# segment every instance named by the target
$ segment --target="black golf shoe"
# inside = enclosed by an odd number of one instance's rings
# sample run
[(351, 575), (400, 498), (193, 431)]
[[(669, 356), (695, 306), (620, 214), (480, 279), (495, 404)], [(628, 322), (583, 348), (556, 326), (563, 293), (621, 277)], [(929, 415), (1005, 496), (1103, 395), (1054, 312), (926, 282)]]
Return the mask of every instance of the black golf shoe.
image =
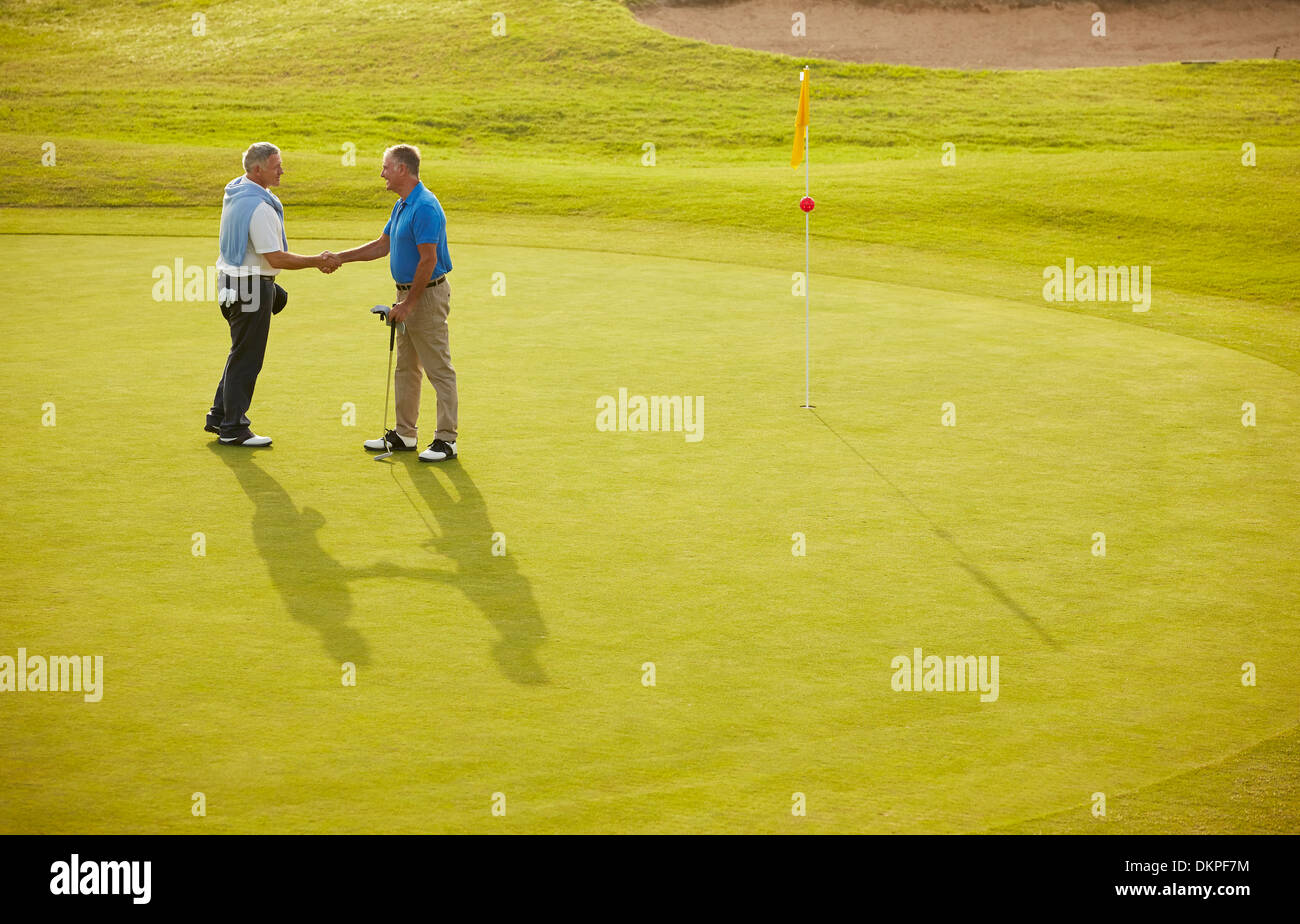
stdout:
[(429, 462), (437, 462), (457, 458), (456, 440), (449, 443), (439, 438), (434, 440), (425, 451), (421, 452), (419, 456), (420, 461)]
[(254, 435), (250, 430), (244, 433), (233, 437), (219, 437), (219, 443), (223, 445), (256, 448), (269, 446), (273, 443), (270, 437)]
[(414, 451), (417, 447), (417, 441), (412, 438), (409, 442), (394, 430), (390, 429), (379, 439), (366, 440), (362, 445), (365, 450), (374, 452), (397, 451)]

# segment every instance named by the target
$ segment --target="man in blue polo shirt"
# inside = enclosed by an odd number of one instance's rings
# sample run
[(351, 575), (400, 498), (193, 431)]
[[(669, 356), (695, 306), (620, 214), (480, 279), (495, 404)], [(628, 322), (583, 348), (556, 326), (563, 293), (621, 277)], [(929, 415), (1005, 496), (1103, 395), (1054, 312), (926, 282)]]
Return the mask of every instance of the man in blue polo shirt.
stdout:
[(387, 189), (400, 196), (379, 239), (336, 255), (343, 262), (369, 261), (389, 255), (391, 272), (396, 285), (396, 303), (388, 315), (393, 323), (404, 323), (404, 331), (397, 333), (394, 384), (396, 411), (396, 428), (362, 445), (369, 451), (414, 451), (417, 447), (417, 423), (421, 397), (422, 375), (427, 375), (437, 395), (437, 423), (433, 441), (418, 455), (421, 461), (437, 462), (457, 458), (457, 380), (450, 356), (447, 320), (449, 312), (450, 290), (446, 275), (452, 268), (448, 251), (445, 214), (437, 198), (419, 181), (420, 154), (416, 146), (401, 144), (384, 152), (381, 176), (387, 181)]

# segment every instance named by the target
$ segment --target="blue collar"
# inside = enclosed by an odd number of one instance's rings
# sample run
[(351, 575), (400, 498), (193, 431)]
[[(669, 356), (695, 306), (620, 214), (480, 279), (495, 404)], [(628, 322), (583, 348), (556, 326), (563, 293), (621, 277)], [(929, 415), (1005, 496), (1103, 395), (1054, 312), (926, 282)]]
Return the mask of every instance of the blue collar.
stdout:
[(408, 202), (420, 192), (424, 192), (425, 188), (420, 180), (412, 189), (408, 195), (400, 200), (404, 205)]

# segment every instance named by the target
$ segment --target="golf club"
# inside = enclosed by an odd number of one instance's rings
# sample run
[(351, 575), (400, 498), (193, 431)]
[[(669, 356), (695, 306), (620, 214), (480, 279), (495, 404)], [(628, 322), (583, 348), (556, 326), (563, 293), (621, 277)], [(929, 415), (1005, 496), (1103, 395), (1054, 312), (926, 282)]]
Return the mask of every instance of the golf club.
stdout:
[[(376, 305), (370, 311), (378, 316), (388, 325), (390, 332), (390, 338), (388, 356), (388, 371), (386, 377), (386, 389), (384, 403), (384, 410), (383, 433), (387, 434), (387, 404), (391, 389), (393, 354), (397, 327), (388, 320), (389, 306)], [(375, 462), (386, 459), (394, 455), (391, 448), (386, 451), (374, 457)], [(400, 325), (404, 330), (404, 324)]]

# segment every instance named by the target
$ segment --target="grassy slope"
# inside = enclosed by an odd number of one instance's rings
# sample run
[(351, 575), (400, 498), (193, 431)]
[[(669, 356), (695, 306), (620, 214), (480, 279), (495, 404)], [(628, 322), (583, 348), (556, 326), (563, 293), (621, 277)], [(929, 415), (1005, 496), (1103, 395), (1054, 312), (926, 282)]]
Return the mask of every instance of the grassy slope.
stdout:
[[(293, 24), (278, 24), (252, 3), (210, 6), (206, 38), (189, 35), (189, 9), (180, 4), (104, 5), (102, 14), (40, 3), (8, 4), (0, 27), (4, 128), (0, 204), (209, 206), (246, 139), (272, 135), (288, 152), (285, 195), (301, 218), (304, 205), (382, 208), (386, 196), (373, 175), (378, 151), (398, 138), (424, 145), (430, 181), (454, 211), (671, 221), (668, 229), (714, 227), (722, 239), (738, 227), (767, 236), (787, 255), (802, 225), (792, 204), (801, 184), (783, 164), (789, 144), (794, 60), (669, 37), (640, 27), (618, 3), (540, 2), (509, 18), (507, 38), (490, 35), (490, 3), (442, 3), (417, 15), (396, 4), (303, 3)], [(844, 246), (820, 251), (824, 266), (901, 282), (898, 253), (919, 253), (951, 269), (954, 289), (1038, 300), (1041, 267), (1064, 262), (1151, 264), (1162, 309), (1126, 320), (1223, 343), (1300, 370), (1294, 287), (1300, 259), (1290, 241), (1300, 182), (1300, 65), (1274, 62), (1037, 73), (964, 73), (826, 63), (816, 66), (814, 141), (818, 239)], [(396, 39), (418, 25), (439, 37), (395, 58)], [(1208, 312), (1178, 300), (1184, 292), (1230, 299), (1231, 309)], [(244, 67), (262, 67), (272, 82), (254, 94), (234, 76)], [(958, 145), (958, 167), (941, 168), (938, 149), (947, 140)], [(59, 167), (39, 167), (40, 144), (58, 144)], [(343, 168), (338, 153), (346, 141), (357, 146), (358, 167)], [(1242, 142), (1258, 145), (1259, 166), (1240, 166)], [(657, 167), (639, 166), (645, 141), (657, 145)]]
[[(795, 61), (667, 37), (641, 28), (615, 3), (549, 2), (510, 15), (508, 39), (489, 35), (491, 5), (465, 2), (412, 13), (402, 4), (295, 3), (295, 24), (275, 23), (270, 12), (248, 2), (209, 5), (207, 38), (190, 37), (186, 5), (6, 3), (0, 13), (0, 93), (5, 131), (0, 203), (12, 206), (174, 205), (169, 222), (210, 235), (213, 189), (230, 176), (237, 149), (254, 136), (272, 136), (288, 153), (285, 194), (300, 238), (317, 226), (362, 231), (386, 200), (372, 170), (381, 147), (401, 138), (423, 144), (437, 190), (474, 236), (493, 236), (492, 214), (512, 214), (506, 235), (666, 254), (700, 253), (744, 263), (797, 265), (798, 214), (789, 207), (801, 186), (786, 168)], [(1157, 310), (1121, 319), (1227, 345), (1300, 371), (1300, 337), (1293, 283), (1300, 269), (1294, 246), (1300, 67), (1263, 61), (1194, 69), (1171, 66), (1082, 72), (967, 74), (824, 63), (816, 67), (814, 123), (817, 260), (846, 274), (1036, 302), (1041, 266), (1064, 261), (1152, 263), (1156, 268)], [(126, 229), (136, 219), (67, 210), (62, 217), (9, 209), (1, 220), (6, 230)], [(257, 61), (274, 84), (256, 92), (233, 75)], [(1259, 145), (1260, 166), (1248, 170), (1237, 162), (1243, 140)], [(341, 168), (336, 151), (345, 140), (357, 144), (359, 168)], [(58, 168), (36, 166), (45, 139), (59, 144)], [(958, 144), (959, 167), (939, 168), (939, 144)], [(638, 166), (643, 141), (658, 145), (658, 167)], [(417, 26), (438, 39), (402, 46)]]

